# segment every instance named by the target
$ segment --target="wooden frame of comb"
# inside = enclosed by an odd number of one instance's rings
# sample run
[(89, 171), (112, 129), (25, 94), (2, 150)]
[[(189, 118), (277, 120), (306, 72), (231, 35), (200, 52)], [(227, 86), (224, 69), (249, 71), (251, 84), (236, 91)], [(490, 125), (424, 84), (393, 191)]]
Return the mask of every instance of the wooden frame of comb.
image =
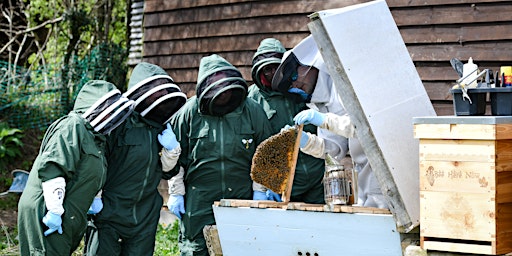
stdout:
[(281, 195), (283, 203), (288, 203), (290, 200), (292, 188), (295, 172), (296, 166), (299, 150), (300, 145), (300, 141), (303, 129), (303, 124), (296, 126), (297, 134), (296, 140), (295, 142), (293, 154), (291, 162), (290, 173), (287, 181), (287, 185), (282, 195)]

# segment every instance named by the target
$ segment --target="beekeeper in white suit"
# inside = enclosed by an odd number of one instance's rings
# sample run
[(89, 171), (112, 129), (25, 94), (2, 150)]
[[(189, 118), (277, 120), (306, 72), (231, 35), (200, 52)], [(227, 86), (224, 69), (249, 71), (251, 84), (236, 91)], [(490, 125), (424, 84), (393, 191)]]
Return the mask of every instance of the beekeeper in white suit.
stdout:
[[(304, 101), (309, 108), (297, 114), (294, 119), (296, 124), (313, 124), (319, 127), (318, 136), (303, 132), (300, 143), (301, 151), (316, 157), (323, 158), (327, 152), (334, 158), (342, 159), (347, 154), (347, 139), (351, 157), (354, 164), (354, 168), (358, 175), (358, 205), (368, 207), (389, 208), (386, 200), (381, 191), (380, 186), (373, 173), (367, 158), (359, 142), (355, 136), (354, 127), (351, 122), (348, 114), (344, 108), (335, 88), (331, 77), (311, 34), (292, 49), (286, 52), (283, 57), (282, 62), (278, 68), (272, 82), (272, 88), (299, 102)], [(331, 140), (337, 136), (337, 140)]]

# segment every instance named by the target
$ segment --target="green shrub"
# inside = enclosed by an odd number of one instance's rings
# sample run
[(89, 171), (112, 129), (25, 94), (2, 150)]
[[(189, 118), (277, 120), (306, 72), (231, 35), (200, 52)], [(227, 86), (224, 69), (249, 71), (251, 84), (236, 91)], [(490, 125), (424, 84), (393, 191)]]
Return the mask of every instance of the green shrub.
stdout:
[(164, 226), (161, 224), (159, 224), (157, 230), (155, 246), (154, 255), (167, 256), (176, 256), (180, 255), (180, 251), (178, 245), (178, 232), (179, 228), (178, 219), (171, 225)]
[(22, 139), (24, 135), (20, 129), (10, 128), (5, 122), (0, 122), (0, 192), (2, 192), (9, 187), (12, 181), (12, 177), (9, 173), (9, 170), (7, 170), (8, 164), (14, 162), (14, 160), (22, 155), (22, 150), (23, 144)]
[(21, 155), (21, 148), (23, 144), (22, 140), (23, 134), (21, 130), (16, 128), (10, 128), (6, 123), (0, 122), (0, 160), (4, 163), (9, 160)]

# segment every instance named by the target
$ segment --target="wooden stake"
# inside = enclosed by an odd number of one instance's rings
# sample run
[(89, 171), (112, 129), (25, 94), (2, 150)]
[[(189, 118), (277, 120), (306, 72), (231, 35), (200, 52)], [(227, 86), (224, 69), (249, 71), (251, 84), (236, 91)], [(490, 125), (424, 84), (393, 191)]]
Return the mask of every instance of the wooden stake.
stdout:
[(289, 177), (288, 177), (286, 189), (284, 191), (282, 195), (282, 201), (286, 203), (290, 201), (291, 194), (294, 177), (296, 166), (300, 146), (300, 142), (303, 128), (302, 124), (298, 126), (297, 131), (297, 135), (295, 143), (294, 148), (291, 164)]

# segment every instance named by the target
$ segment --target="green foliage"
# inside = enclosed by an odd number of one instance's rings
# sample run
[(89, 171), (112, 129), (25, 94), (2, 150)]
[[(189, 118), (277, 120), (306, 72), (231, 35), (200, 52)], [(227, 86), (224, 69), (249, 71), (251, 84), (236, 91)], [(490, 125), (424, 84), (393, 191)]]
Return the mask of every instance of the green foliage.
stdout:
[(5, 168), (6, 164), (13, 159), (21, 155), (21, 148), (23, 144), (22, 140), (23, 134), (21, 130), (16, 128), (10, 128), (5, 122), (0, 122), (0, 166), (2, 169)]
[[(15, 128), (11, 128), (4, 122), (0, 122), (0, 192), (2, 192), (9, 187), (12, 182), (13, 178), (9, 173), (7, 169), (9, 163), (13, 162), (18, 158), (22, 156), (22, 151), (23, 143), (22, 139), (24, 135), (22, 130)], [(13, 205), (11, 201), (7, 199), (0, 201), (0, 209), (8, 208)], [(16, 203), (15, 201), (14, 205), (15, 207)]]
[(125, 88), (127, 68), (126, 63), (128, 53), (126, 49), (127, 35), (127, 2), (122, 0), (106, 1), (85, 0), (67, 1), (59, 0), (55, 1), (39, 0), (19, 0), (24, 2), (26, 8), (21, 11), (26, 18), (26, 28), (33, 28), (44, 22), (46, 26), (37, 30), (34, 34), (34, 40), (39, 43), (38, 52), (31, 54), (28, 58), (26, 63), (6, 64), (0, 63), (0, 120), (8, 120), (9, 124), (23, 129), (28, 128), (35, 128), (44, 129), (52, 122), (72, 109), (76, 95), (84, 84), (91, 79), (102, 79), (113, 83), (122, 90)]
[(127, 34), (127, 21), (126, 12), (127, 6), (126, 6), (129, 1), (117, 1), (113, 7), (112, 14), (111, 28), (109, 32), (109, 41), (115, 44), (119, 45), (123, 45), (127, 43), (126, 32)]
[(45, 128), (53, 121), (67, 112), (69, 106), (61, 104), (60, 100), (62, 93), (68, 93), (67, 89), (60, 86), (58, 75), (58, 70), (53, 69), (48, 66), (36, 67), (29, 69), (14, 65), (4, 62), (0, 62), (0, 120), (6, 120), (10, 126), (23, 129), (32, 128)]
[[(56, 24), (47, 26), (48, 29), (52, 28), (52, 35), (48, 39), (47, 45), (43, 53), (46, 65), (59, 64), (66, 62), (72, 59), (76, 56), (80, 58), (84, 57), (96, 46), (103, 43), (111, 43), (124, 46), (127, 43), (126, 10), (127, 1), (120, 0), (108, 1), (83, 0), (69, 1), (64, 1), (30, 0), (27, 10), (25, 10), (25, 14), (28, 18), (28, 22), (33, 26), (51, 20), (62, 17), (64, 19)], [(40, 59), (32, 55), (29, 59), (31, 64), (38, 62)]]
[(157, 229), (156, 240), (155, 246), (154, 255), (171, 256), (176, 256), (180, 255), (180, 251), (178, 245), (178, 239), (179, 227), (178, 220), (176, 220), (173, 225), (169, 225), (165, 226), (159, 224)]

